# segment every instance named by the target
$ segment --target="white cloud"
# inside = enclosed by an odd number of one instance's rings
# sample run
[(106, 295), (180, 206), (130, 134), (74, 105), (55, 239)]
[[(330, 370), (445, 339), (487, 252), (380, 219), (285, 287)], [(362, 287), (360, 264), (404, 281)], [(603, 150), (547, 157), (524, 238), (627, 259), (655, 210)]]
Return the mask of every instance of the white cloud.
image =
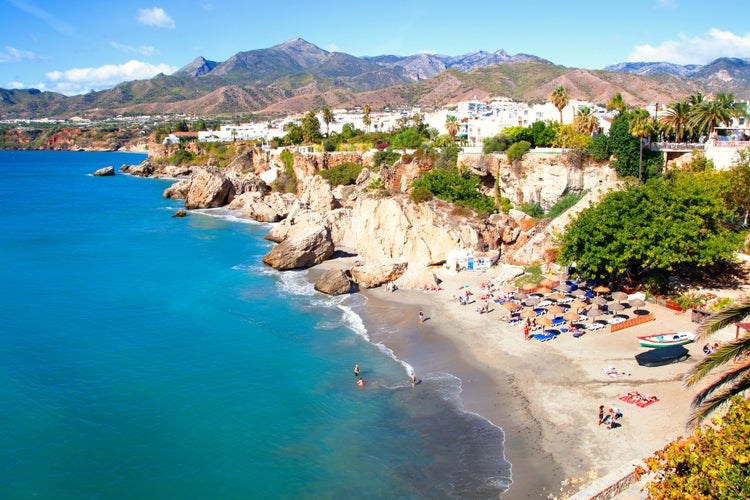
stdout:
[(5, 46), (3, 50), (0, 53), (0, 63), (13, 62), (20, 62), (25, 60), (29, 61), (33, 61), (39, 59), (33, 52), (29, 51), (22, 50), (9, 46)]
[(21, 89), (25, 88), (24, 84), (22, 82), (16, 81), (11, 81), (7, 83), (6, 82), (5, 88), (10, 89)]
[(179, 68), (164, 64), (155, 65), (135, 60), (132, 60), (120, 65), (106, 65), (94, 68), (75, 68), (63, 71), (54, 71), (44, 74), (50, 84), (43, 84), (44, 88), (70, 95), (84, 93), (90, 90), (99, 90), (112, 87), (121, 82), (151, 78), (160, 73), (171, 74)]
[(172, 18), (160, 7), (155, 7), (151, 9), (139, 9), (138, 14), (136, 18), (138, 22), (150, 26), (161, 28), (175, 29), (175, 24)]
[(140, 46), (136, 47), (128, 45), (122, 44), (112, 41), (110, 43), (112, 47), (120, 51), (127, 53), (137, 53), (144, 56), (151, 56), (156, 53), (156, 49), (151, 46)]
[(746, 58), (750, 57), (750, 33), (740, 36), (730, 32), (713, 28), (708, 32), (692, 37), (680, 34), (678, 40), (665, 41), (660, 46), (642, 45), (638, 46), (628, 55), (628, 61), (635, 62), (659, 62), (664, 61), (679, 64), (706, 64), (720, 57), (733, 57)]

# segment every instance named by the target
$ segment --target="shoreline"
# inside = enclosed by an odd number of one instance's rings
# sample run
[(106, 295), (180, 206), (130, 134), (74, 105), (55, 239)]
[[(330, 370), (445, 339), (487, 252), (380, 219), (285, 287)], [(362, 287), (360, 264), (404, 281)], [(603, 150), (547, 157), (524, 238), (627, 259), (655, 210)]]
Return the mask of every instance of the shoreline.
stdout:
[[(625, 464), (635, 466), (677, 437), (684, 435), (692, 397), (699, 388), (685, 390), (681, 380), (684, 373), (704, 357), (699, 344), (686, 344), (691, 356), (684, 362), (658, 367), (641, 367), (633, 357), (646, 349), (638, 345), (637, 336), (669, 331), (694, 331), (697, 326), (688, 313), (676, 313), (664, 307), (649, 303), (643, 307), (654, 314), (656, 320), (615, 332), (607, 328), (576, 338), (564, 333), (548, 343), (524, 339), (521, 326), (511, 326), (501, 320), (501, 310), (493, 303), (488, 314), (476, 313), (477, 302), (462, 307), (452, 298), (456, 290), (467, 285), (473, 293), (480, 293), (480, 283), (494, 277), (493, 269), (482, 273), (467, 271), (457, 273), (436, 268), (435, 273), (441, 281), (442, 291), (398, 290), (392, 293), (381, 287), (359, 291), (367, 298), (363, 320), (368, 329), (378, 322), (393, 322), (404, 330), (401, 334), (378, 339), (400, 359), (414, 367), (416, 373), (443, 372), (457, 376), (462, 382), (461, 402), (464, 410), (484, 417), (504, 432), (504, 453), (512, 468), (512, 484), (503, 499), (538, 498), (576, 492), (592, 480), (621, 470)], [(613, 430), (597, 424), (597, 407), (618, 407), (624, 415)], [(619, 397), (632, 391), (658, 397), (659, 401), (643, 408), (621, 401)], [(329, 260), (314, 267), (310, 279), (327, 268), (349, 268), (349, 257)], [(712, 337), (718, 341), (729, 340), (727, 332), (719, 332)], [(417, 319), (418, 309), (424, 309), (426, 320), (422, 326)], [(617, 375), (606, 373), (615, 366)]]

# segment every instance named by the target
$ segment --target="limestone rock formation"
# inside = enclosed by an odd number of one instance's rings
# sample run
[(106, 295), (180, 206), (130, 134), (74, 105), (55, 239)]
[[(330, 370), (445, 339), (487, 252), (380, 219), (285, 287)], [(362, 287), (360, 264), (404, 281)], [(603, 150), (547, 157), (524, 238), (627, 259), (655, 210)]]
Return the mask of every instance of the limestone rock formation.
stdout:
[[(296, 201), (295, 195), (289, 194), (282, 194), (277, 192), (273, 192), (265, 196), (260, 192), (255, 191), (247, 192), (235, 197), (232, 202), (228, 205), (228, 209), (240, 210), (242, 214), (260, 222), (278, 222), (286, 218)], [(282, 241), (282, 238), (277, 241)]]
[(323, 273), (314, 285), (314, 288), (319, 291), (331, 295), (340, 295), (350, 293), (353, 289), (353, 284), (344, 270), (336, 269), (329, 269)]
[(163, 193), (163, 197), (167, 199), (185, 199), (190, 188), (191, 180), (187, 179), (183, 179), (173, 184), (166, 189)]
[(334, 196), (331, 184), (322, 177), (318, 175), (311, 175), (303, 183), (301, 192), (299, 196), (301, 204), (315, 211), (324, 212), (340, 207)]
[(154, 172), (154, 168), (148, 159), (137, 165), (122, 165), (120, 169), (123, 173), (141, 177), (146, 177), (151, 176)]
[(174, 218), (183, 218), (187, 216), (187, 211), (183, 209), (179, 209), (171, 216)]
[(227, 177), (216, 171), (200, 170), (191, 179), (190, 186), (185, 197), (185, 206), (187, 209), (204, 208), (212, 208), (224, 206), (230, 202), (234, 194), (233, 184)]
[(357, 266), (352, 267), (350, 271), (353, 281), (363, 288), (373, 288), (398, 279), (407, 269), (407, 262), (391, 262), (389, 263), (367, 263)]
[(421, 289), (426, 286), (428, 287), (439, 286), (439, 280), (433, 271), (426, 267), (422, 266), (409, 266), (403, 274), (399, 278), (395, 280), (395, 284), (398, 289)]
[(335, 249), (328, 230), (323, 226), (312, 226), (298, 232), (287, 238), (276, 246), (267, 254), (263, 258), (263, 262), (276, 269), (284, 270), (310, 267), (330, 258)]
[(96, 170), (93, 174), (95, 176), (113, 176), (115, 175), (115, 171), (114, 167), (110, 166), (108, 166)]

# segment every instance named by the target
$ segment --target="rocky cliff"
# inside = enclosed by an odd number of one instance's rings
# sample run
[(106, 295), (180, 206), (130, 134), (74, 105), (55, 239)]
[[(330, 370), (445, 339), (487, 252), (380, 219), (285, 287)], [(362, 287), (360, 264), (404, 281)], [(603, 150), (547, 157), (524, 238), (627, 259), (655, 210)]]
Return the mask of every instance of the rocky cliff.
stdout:
[[(407, 193), (410, 181), (431, 166), (420, 159), (406, 158), (376, 173), (364, 168), (355, 185), (333, 187), (315, 172), (346, 161), (362, 163), (370, 159), (356, 153), (337, 154), (323, 153), (295, 154), (294, 168), (298, 181), (296, 194), (282, 194), (271, 190), (269, 184), (282, 164), (276, 153), (249, 151), (242, 154), (226, 168), (155, 166), (148, 161), (139, 166), (123, 167), (123, 171), (136, 175), (174, 177), (182, 179), (165, 191), (165, 196), (185, 199), (186, 208), (226, 206), (258, 221), (277, 222), (266, 237), (279, 244), (263, 261), (281, 269), (311, 266), (331, 256), (336, 246), (356, 253), (364, 268), (350, 273), (353, 280), (361, 286), (401, 279), (402, 286), (424, 284), (428, 267), (442, 264), (452, 249), (501, 250), (501, 260), (508, 263), (528, 264), (551, 258), (555, 235), (563, 231), (572, 216), (610, 189), (617, 188), (616, 173), (606, 165), (593, 164), (575, 165), (561, 155), (529, 155), (519, 164), (510, 164), (500, 155), (460, 155), (458, 164), (482, 176), (486, 192), (493, 195), (496, 188), (514, 203), (539, 203), (548, 208), (567, 193), (586, 193), (583, 199), (563, 216), (541, 225), (517, 210), (481, 218), (467, 217), (449, 203), (438, 200), (420, 203), (412, 202)], [(380, 178), (389, 189), (369, 190), (374, 178)]]

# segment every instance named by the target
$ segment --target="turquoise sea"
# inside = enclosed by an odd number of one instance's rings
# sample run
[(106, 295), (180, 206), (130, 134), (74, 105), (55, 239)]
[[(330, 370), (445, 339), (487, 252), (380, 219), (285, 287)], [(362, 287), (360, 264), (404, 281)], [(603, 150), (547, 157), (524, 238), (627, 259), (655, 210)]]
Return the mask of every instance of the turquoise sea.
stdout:
[[(415, 390), (407, 381), (408, 366), (371, 338), (361, 318), (366, 299), (360, 295), (332, 298), (315, 293), (304, 271), (280, 273), (263, 266), (261, 259), (272, 245), (263, 239), (270, 226), (238, 219), (223, 211), (191, 212), (187, 218), (171, 218), (182, 203), (161, 197), (170, 181), (123, 176), (94, 177), (90, 174), (103, 166), (141, 163), (145, 154), (1, 151), (0, 156), (0, 267), (0, 405), (4, 417), (0, 435), (0, 499), (159, 498), (496, 498), (510, 483), (510, 464), (503, 458), (502, 431), (482, 418), (459, 410), (460, 380), (447, 374), (425, 374)], [(352, 371), (356, 361), (369, 383), (363, 390), (356, 387)]]

